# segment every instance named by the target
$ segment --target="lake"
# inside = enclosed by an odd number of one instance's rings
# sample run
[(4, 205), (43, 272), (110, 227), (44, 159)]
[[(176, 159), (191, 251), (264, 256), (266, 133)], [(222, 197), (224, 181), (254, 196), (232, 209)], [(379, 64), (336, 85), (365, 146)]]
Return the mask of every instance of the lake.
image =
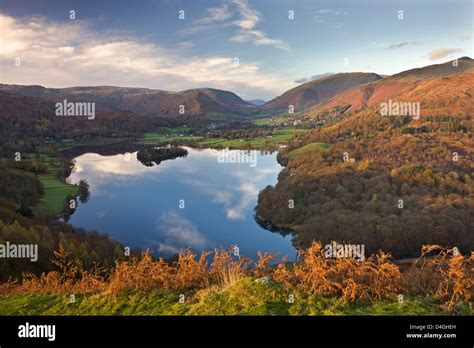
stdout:
[(76, 210), (69, 220), (72, 225), (108, 234), (126, 246), (152, 250), (155, 255), (166, 257), (176, 254), (180, 249), (189, 247), (196, 251), (211, 250), (215, 247), (238, 246), (240, 254), (256, 259), (257, 250), (277, 252), (279, 257), (288, 256), (288, 260), (295, 260), (295, 251), (291, 243), (291, 236), (284, 236), (263, 229), (255, 222), (254, 213), (259, 191), (269, 185), (275, 185), (281, 168), (276, 159), (276, 153), (266, 155), (256, 151), (223, 150), (186, 148), (189, 152), (187, 157), (168, 160), (151, 167), (145, 166), (137, 160), (137, 152), (105, 156), (94, 153), (86, 153), (75, 158), (75, 169), (67, 180), (74, 184), (85, 178), (90, 187), (90, 199), (85, 203), (79, 203)]

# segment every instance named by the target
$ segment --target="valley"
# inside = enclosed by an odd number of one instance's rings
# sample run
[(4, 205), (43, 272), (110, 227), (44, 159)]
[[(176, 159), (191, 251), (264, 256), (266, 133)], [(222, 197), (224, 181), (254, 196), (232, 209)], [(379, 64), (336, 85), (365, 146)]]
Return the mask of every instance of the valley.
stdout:
[[(200, 252), (220, 247), (238, 246), (240, 252), (255, 259), (261, 252), (274, 252), (294, 263), (296, 251), (310, 248), (315, 241), (326, 244), (332, 241), (364, 245), (367, 257), (384, 250), (394, 261), (418, 257), (424, 245), (455, 247), (464, 255), (469, 255), (474, 244), (474, 141), (472, 135), (474, 64), (471, 58), (462, 57), (456, 67), (450, 62), (383, 76), (373, 73), (341, 73), (304, 83), (265, 103), (248, 103), (232, 92), (206, 88), (178, 92), (124, 87), (76, 87), (56, 89), (38, 86), (0, 85), (1, 155), (0, 239), (10, 238), (15, 230), (13, 241), (39, 242), (42, 259), (35, 265), (17, 265), (12, 260), (0, 267), (1, 279), (12, 275), (21, 279), (25, 270), (35, 275), (55, 268), (49, 261), (61, 247), (72, 258), (81, 258), (85, 268), (90, 270), (97, 261), (110, 270), (114, 260), (125, 260), (124, 249), (131, 247), (134, 256), (148, 249), (172, 263), (185, 247)], [(95, 102), (95, 118), (56, 117), (55, 101)], [(254, 152), (258, 160), (254, 169), (246, 163), (219, 163), (216, 159), (222, 151)], [(417, 103), (419, 113), (400, 112), (383, 115), (383, 104), (388, 102)], [(148, 148), (177, 149), (175, 153), (153, 153)], [(21, 161), (14, 160), (17, 153), (21, 154)], [(51, 297), (39, 301), (57, 301)]]

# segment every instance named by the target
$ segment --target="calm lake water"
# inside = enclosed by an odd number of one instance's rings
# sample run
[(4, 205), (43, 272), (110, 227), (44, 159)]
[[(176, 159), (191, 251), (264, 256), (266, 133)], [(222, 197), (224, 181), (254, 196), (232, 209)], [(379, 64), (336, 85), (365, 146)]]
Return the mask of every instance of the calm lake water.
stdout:
[[(289, 260), (294, 260), (295, 251), (291, 244), (291, 236), (284, 237), (261, 228), (254, 220), (254, 211), (259, 191), (269, 185), (275, 185), (281, 167), (276, 160), (276, 154), (252, 153), (257, 163), (219, 163), (224, 150), (200, 150), (188, 148), (188, 157), (168, 160), (152, 167), (146, 167), (137, 160), (135, 153), (104, 156), (93, 153), (86, 153), (76, 158), (76, 168), (69, 178), (69, 182), (75, 183), (84, 178), (90, 186), (90, 199), (84, 204), (80, 203), (68, 222), (75, 226), (106, 233), (127, 246), (153, 250), (155, 255), (169, 256), (178, 252), (182, 248), (191, 247), (194, 251), (211, 250), (215, 247), (237, 245), (241, 254), (255, 258), (258, 250), (277, 252), (280, 257), (287, 255)], [(236, 156), (226, 158), (246, 158), (241, 151), (236, 150), (227, 154)]]

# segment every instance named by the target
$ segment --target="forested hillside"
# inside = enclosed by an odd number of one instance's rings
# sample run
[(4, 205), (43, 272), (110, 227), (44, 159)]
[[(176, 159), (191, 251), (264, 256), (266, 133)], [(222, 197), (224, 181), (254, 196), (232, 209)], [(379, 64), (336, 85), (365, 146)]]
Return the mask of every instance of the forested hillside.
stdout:
[[(370, 253), (380, 249), (391, 252), (398, 257), (411, 257), (424, 243), (456, 246), (467, 253), (474, 243), (474, 140), (472, 134), (474, 107), (473, 98), (474, 72), (468, 71), (442, 77), (430, 77), (414, 84), (402, 92), (386, 96), (394, 100), (420, 104), (420, 118), (407, 115), (381, 116), (379, 104), (363, 107), (358, 111), (348, 112), (328, 120), (328, 126), (313, 130), (310, 135), (301, 135), (286, 148), (280, 151), (279, 159), (287, 167), (280, 175), (276, 187), (267, 187), (260, 195), (256, 212), (258, 218), (295, 231), (295, 245), (308, 245), (314, 239), (326, 242), (333, 240), (365, 244)], [(328, 144), (324, 147), (310, 146), (318, 143)], [(289, 207), (289, 200), (294, 200), (294, 208)], [(405, 78), (410, 74), (401, 74)]]
[[(17, 162), (4, 160), (0, 162), (0, 244), (8, 243), (13, 244), (38, 244), (38, 260), (32, 263), (29, 259), (5, 258), (0, 258), (0, 282), (9, 279), (19, 279), (25, 271), (37, 274), (55, 269), (50, 260), (54, 257), (54, 253), (62, 246), (82, 264), (85, 269), (92, 269), (95, 263), (107, 267), (111, 267), (116, 259), (124, 256), (123, 246), (107, 236), (94, 232), (88, 232), (59, 221), (55, 217), (37, 213), (33, 208), (44, 194), (43, 186), (38, 178), (39, 174), (44, 175), (49, 172), (47, 166), (36, 161), (26, 160)], [(67, 172), (71, 168), (66, 160), (62, 169)], [(53, 173), (63, 177), (66, 173)], [(67, 199), (64, 204), (70, 204)]]

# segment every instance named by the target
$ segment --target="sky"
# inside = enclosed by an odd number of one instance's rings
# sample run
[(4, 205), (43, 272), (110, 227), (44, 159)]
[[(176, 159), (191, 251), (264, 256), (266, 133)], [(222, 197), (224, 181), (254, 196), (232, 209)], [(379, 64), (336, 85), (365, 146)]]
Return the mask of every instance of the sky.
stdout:
[(128, 87), (144, 87), (172, 91), (179, 91), (192, 88), (209, 87), (233, 91), (244, 99), (271, 99), (299, 84), (329, 73), (362, 71), (388, 75), (409, 69), (443, 62), (463, 56), (474, 57), (474, 0), (360, 0), (328, 1), (304, 0), (82, 0), (0, 0), (0, 83), (59, 87), (110, 85)]

